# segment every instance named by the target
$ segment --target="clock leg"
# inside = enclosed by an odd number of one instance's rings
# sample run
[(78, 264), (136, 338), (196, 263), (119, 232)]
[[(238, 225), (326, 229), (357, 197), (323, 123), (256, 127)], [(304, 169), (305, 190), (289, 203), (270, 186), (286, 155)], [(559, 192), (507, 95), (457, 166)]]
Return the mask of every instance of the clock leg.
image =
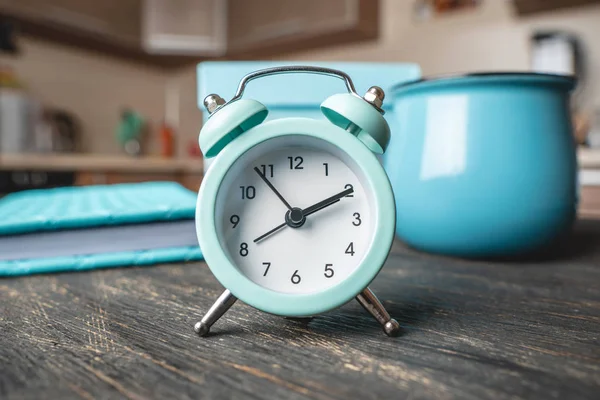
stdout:
[(391, 318), (389, 314), (373, 292), (368, 287), (360, 293), (356, 298), (357, 301), (378, 321), (383, 328), (385, 333), (389, 336), (396, 336), (400, 331), (400, 327), (398, 323), (395, 319)]
[(194, 327), (195, 332), (201, 336), (205, 336), (209, 332), (212, 325), (238, 300), (229, 290), (225, 290), (211, 307), (202, 319), (201, 321), (196, 323)]

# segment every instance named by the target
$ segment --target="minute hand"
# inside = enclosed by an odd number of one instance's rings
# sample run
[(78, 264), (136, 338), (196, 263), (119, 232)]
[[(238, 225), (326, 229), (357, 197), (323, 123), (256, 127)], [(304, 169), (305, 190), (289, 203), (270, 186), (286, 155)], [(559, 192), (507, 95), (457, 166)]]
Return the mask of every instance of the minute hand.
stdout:
[(342, 198), (354, 192), (353, 187), (343, 191), (339, 193), (317, 203), (303, 210), (303, 216), (307, 216), (337, 202)]
[(256, 172), (267, 185), (276, 195), (284, 204), (288, 209), (288, 211), (292, 209), (291, 205), (287, 202), (279, 192), (266, 177), (257, 167), (254, 167), (255, 172)]

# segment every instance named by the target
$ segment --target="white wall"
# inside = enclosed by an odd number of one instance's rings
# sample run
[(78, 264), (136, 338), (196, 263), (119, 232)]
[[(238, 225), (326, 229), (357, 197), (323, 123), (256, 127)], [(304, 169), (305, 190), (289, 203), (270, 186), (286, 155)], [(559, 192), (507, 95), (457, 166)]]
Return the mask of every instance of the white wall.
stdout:
[(518, 71), (529, 70), (529, 34), (538, 28), (565, 29), (579, 35), (589, 50), (590, 81), (583, 98), (586, 108), (600, 108), (600, 5), (561, 10), (525, 18), (516, 16), (509, 0), (483, 0), (481, 7), (474, 11), (461, 12), (425, 21), (417, 21), (412, 14), (413, 0), (381, 0), (381, 37), (378, 41), (303, 52), (286, 55), (280, 58), (292, 60), (346, 60), (407, 61), (419, 63), (425, 75), (431, 75), (461, 72), (512, 70)]
[[(445, 73), (529, 69), (529, 34), (536, 28), (566, 29), (580, 35), (589, 49), (590, 80), (583, 98), (586, 108), (600, 108), (600, 5), (563, 10), (527, 18), (515, 16), (508, 0), (484, 0), (481, 8), (474, 12), (461, 13), (423, 22), (415, 21), (412, 15), (412, 0), (381, 0), (381, 37), (376, 41), (282, 55), (276, 58), (281, 60), (406, 61), (419, 63), (425, 75)], [(23, 54), (18, 57), (0, 56), (0, 64), (12, 65), (28, 85), (33, 93), (49, 105), (71, 110), (84, 121), (86, 147), (97, 153), (116, 153), (120, 151), (114, 138), (114, 132), (121, 107), (127, 105), (148, 116), (154, 131), (165, 115), (165, 91), (167, 87), (179, 90), (178, 109), (178, 155), (185, 155), (188, 141), (196, 141), (203, 117), (196, 105), (195, 66), (169, 73), (125, 61), (50, 43), (27, 39), (21, 39)], [(157, 152), (157, 141), (153, 137), (151, 151)]]
[[(22, 37), (18, 42), (21, 53), (16, 56), (0, 55), (0, 64), (12, 67), (27, 87), (31, 94), (48, 106), (62, 108), (73, 113), (82, 121), (84, 133), (84, 148), (97, 153), (117, 153), (121, 152), (115, 138), (115, 131), (123, 105), (130, 107), (147, 117), (153, 125), (159, 124), (164, 115), (166, 74), (160, 70), (142, 66), (115, 58), (110, 58), (94, 53), (52, 43)], [(150, 137), (151, 151), (157, 152), (157, 141)]]

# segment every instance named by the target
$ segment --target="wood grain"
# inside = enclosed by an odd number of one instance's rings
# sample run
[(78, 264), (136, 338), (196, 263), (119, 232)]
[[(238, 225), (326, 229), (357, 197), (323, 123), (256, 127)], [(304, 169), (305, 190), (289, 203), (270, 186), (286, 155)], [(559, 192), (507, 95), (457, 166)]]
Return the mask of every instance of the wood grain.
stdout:
[(600, 222), (581, 221), (572, 237), (546, 253), (528, 259), (496, 261), (464, 260), (423, 254), (397, 243), (384, 269), (371, 286), (403, 328), (403, 334), (395, 339), (386, 337), (372, 318), (355, 302), (319, 317), (306, 324), (264, 314), (239, 302), (216, 324), (210, 337), (198, 338), (191, 328), (223, 290), (204, 263), (115, 269), (81, 273), (70, 273), (0, 280), (0, 398), (153, 399), (177, 398), (188, 399), (388, 399), (392, 398), (431, 399), (597, 399), (600, 392)]

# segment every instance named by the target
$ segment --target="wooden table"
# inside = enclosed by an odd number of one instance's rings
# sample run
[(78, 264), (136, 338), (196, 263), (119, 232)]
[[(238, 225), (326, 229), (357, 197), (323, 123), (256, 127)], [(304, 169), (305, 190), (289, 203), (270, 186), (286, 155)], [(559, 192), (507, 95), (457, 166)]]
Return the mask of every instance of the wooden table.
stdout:
[(385, 336), (370, 315), (355, 302), (313, 320), (309, 325), (261, 313), (239, 302), (215, 325), (209, 338), (196, 337), (192, 328), (222, 290), (204, 264), (172, 265), (108, 270), (0, 280), (0, 398), (163, 399), (282, 399), (286, 398), (335, 399), (457, 398), (464, 399), (598, 399), (600, 395), (600, 222), (580, 222), (573, 237), (544, 256), (527, 260), (498, 262), (469, 261), (422, 254), (397, 243), (382, 273), (371, 286), (403, 327), (403, 334), (395, 339)]

